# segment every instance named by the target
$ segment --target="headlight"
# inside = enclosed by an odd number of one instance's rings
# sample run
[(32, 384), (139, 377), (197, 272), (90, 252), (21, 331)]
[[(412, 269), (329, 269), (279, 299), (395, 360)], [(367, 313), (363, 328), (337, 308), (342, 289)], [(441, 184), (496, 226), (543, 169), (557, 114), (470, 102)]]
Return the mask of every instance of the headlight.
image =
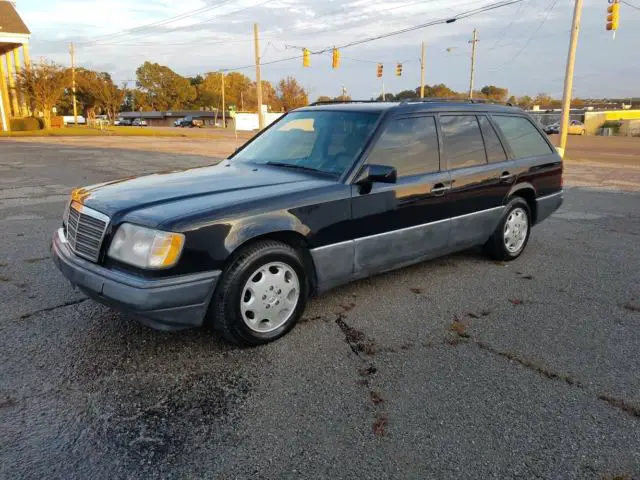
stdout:
[(125, 223), (118, 228), (112, 240), (108, 253), (109, 257), (140, 268), (156, 269), (167, 268), (176, 264), (182, 250), (185, 238), (183, 234), (160, 231)]

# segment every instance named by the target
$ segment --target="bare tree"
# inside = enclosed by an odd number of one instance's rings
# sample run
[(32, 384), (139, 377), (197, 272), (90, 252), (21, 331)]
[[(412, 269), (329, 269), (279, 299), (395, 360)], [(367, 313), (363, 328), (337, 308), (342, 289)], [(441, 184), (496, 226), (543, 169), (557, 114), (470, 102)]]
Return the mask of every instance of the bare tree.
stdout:
[(34, 64), (29, 68), (21, 69), (16, 76), (16, 88), (23, 93), (25, 100), (33, 113), (38, 112), (42, 113), (46, 129), (51, 127), (51, 113), (53, 108), (63, 95), (66, 87), (68, 87), (70, 79), (70, 72), (66, 69), (54, 63), (47, 63), (43, 61), (39, 64)]
[(289, 76), (279, 82), (278, 87), (279, 99), (285, 111), (288, 111), (308, 104), (308, 96), (304, 88), (298, 83), (294, 77)]

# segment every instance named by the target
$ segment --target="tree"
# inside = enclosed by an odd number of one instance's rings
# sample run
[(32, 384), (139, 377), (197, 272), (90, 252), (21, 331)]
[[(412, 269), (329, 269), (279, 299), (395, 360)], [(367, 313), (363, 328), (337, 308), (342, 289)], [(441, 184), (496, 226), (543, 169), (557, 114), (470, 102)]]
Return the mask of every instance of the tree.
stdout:
[(146, 94), (151, 105), (156, 110), (171, 110), (184, 108), (186, 104), (196, 99), (196, 88), (192, 86), (189, 80), (179, 75), (168, 67), (147, 61), (136, 70), (137, 86)]
[(512, 105), (516, 105), (518, 101), (516, 97), (512, 95), (512, 97), (511, 95), (507, 101), (507, 103), (508, 103)]
[(525, 96), (519, 97), (517, 103), (520, 107), (528, 107), (532, 105), (533, 101), (531, 97), (526, 95)]
[[(100, 73), (79, 67), (76, 71), (76, 96), (78, 108), (87, 120), (91, 120), (95, 118), (96, 112), (102, 106), (98, 97), (98, 92), (101, 88), (101, 84), (107, 77), (110, 82), (110, 76), (106, 73)], [(68, 91), (67, 94), (72, 96), (72, 92)]]
[(199, 75), (199, 74), (194, 77), (187, 77), (187, 78), (192, 86), (196, 86), (201, 85), (204, 79), (202, 76), (202, 75)]
[(316, 101), (319, 102), (329, 102), (333, 101), (333, 98), (328, 96), (319, 96)]
[(376, 97), (376, 101), (380, 101), (393, 102), (396, 100), (395, 95), (391, 93), (385, 93), (384, 99), (383, 101), (382, 95), (378, 95), (378, 97)]
[(508, 94), (508, 90), (504, 88), (497, 87), (493, 85), (489, 85), (482, 88), (480, 92), (487, 98), (496, 100), (500, 101), (504, 101)]
[(395, 100), (399, 101), (418, 98), (419, 96), (419, 89), (418, 87), (418, 92), (411, 90), (404, 90), (395, 95)]
[[(451, 98), (456, 98), (462, 96), (459, 94), (445, 85), (446, 84), (437, 84), (429, 87), (428, 84), (425, 88), (425, 97)], [(417, 90), (419, 91), (419, 87)]]
[(289, 76), (279, 81), (278, 86), (278, 97), (285, 111), (288, 111), (308, 104), (308, 96), (303, 87), (298, 84), (294, 77)]
[(534, 103), (542, 107), (547, 107), (547, 108), (551, 106), (553, 100), (552, 97), (545, 93), (539, 93), (534, 100)]
[[(270, 82), (263, 80), (262, 83), (262, 98), (263, 104), (268, 106), (271, 111), (281, 111), (282, 107), (275, 88), (271, 84)], [(257, 91), (255, 82), (252, 82), (251, 86), (244, 98), (244, 106), (245, 110), (257, 111)]]
[(255, 83), (242, 73), (236, 72), (231, 72), (225, 75), (218, 72), (211, 72), (206, 74), (203, 80), (198, 93), (198, 99), (199, 103), (206, 103), (202, 106), (209, 106), (221, 108), (222, 102), (222, 78), (224, 78), (225, 94), (225, 101), (226, 105), (234, 105), (239, 109), (247, 109), (247, 97), (251, 97), (250, 91), (255, 89)]
[(149, 100), (147, 94), (138, 89), (129, 89), (125, 92), (123, 104), (122, 111), (152, 111), (153, 109)]
[(117, 87), (113, 82), (110, 76), (102, 76), (97, 84), (96, 96), (99, 101), (106, 112), (110, 120), (114, 121), (117, 114), (119, 112), (124, 101), (125, 94), (125, 90)]
[(70, 82), (70, 72), (66, 69), (53, 63), (47, 63), (43, 62), (39, 64), (34, 64), (29, 68), (21, 69), (16, 75), (16, 88), (23, 93), (26, 102), (32, 112), (41, 112), (44, 118), (45, 128), (50, 128), (52, 109), (61, 98)]

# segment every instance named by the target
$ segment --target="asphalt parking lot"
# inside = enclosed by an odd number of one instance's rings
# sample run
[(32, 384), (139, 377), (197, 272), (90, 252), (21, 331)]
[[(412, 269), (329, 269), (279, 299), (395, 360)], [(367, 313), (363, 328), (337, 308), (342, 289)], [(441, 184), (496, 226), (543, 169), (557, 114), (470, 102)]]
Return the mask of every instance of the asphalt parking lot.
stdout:
[(209, 157), (7, 141), (0, 143), (0, 478), (98, 479), (133, 478), (587, 478), (640, 478), (640, 192), (568, 186), (563, 208), (534, 230), (526, 253), (510, 264), (491, 262), (475, 249), (355, 283), (314, 299), (302, 322), (284, 339), (260, 348), (242, 349), (226, 344), (206, 329), (169, 334), (152, 331), (89, 300), (69, 286), (49, 258), (49, 238), (60, 223), (65, 199), (72, 187), (131, 175), (212, 163)]

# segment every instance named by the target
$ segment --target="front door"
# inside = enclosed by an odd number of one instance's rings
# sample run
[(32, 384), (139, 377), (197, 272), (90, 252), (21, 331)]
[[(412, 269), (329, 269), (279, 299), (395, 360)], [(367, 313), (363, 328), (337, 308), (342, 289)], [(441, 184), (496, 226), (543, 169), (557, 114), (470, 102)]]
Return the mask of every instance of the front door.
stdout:
[(366, 156), (365, 164), (376, 164), (394, 166), (397, 170), (398, 178), (395, 184), (379, 183), (363, 186), (356, 184), (352, 185), (352, 236), (355, 240), (355, 276), (366, 276), (440, 255), (447, 245), (449, 237), (447, 195), (450, 184), (450, 175), (440, 168), (440, 150), (435, 117), (431, 115), (396, 117), (388, 120), (376, 142)]
[(501, 218), (504, 200), (516, 178), (513, 162), (509, 161), (498, 136), (486, 115), (465, 114), (440, 115), (439, 119), (442, 134), (444, 158), (451, 175), (451, 188), (449, 195), (452, 213), (450, 241), (451, 250), (459, 250), (485, 242), (491, 235)]

